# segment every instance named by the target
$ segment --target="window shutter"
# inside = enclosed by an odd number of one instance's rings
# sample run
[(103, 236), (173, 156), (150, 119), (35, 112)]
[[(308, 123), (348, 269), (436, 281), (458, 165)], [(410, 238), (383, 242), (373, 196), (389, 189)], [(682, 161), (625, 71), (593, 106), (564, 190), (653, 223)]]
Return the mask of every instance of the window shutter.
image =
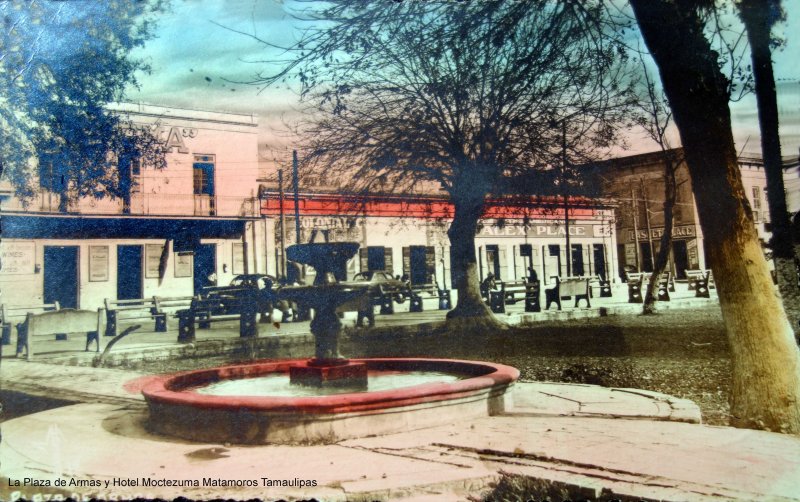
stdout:
[(385, 271), (386, 271), (394, 276), (393, 262), (392, 255), (392, 248), (386, 247), (384, 248), (385, 264)]
[(425, 254), (426, 270), (426, 283), (430, 284), (436, 282), (436, 256), (435, 247), (431, 246), (427, 246)]

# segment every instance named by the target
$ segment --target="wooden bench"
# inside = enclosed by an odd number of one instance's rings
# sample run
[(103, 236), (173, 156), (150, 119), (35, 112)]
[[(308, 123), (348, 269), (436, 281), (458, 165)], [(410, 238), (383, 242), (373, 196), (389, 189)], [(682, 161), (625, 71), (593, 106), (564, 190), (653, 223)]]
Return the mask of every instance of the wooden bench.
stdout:
[(178, 342), (187, 343), (195, 340), (195, 323), (199, 329), (209, 329), (212, 322), (227, 321), (233, 321), (238, 320), (240, 325), (240, 337), (256, 337), (258, 332), (257, 326), (258, 304), (257, 299), (239, 299), (232, 303), (229, 298), (226, 302), (226, 308), (234, 307), (239, 313), (225, 313), (222, 303), (219, 298), (196, 298), (191, 299), (190, 308), (177, 311), (179, 321)]
[(10, 345), (12, 328), (15, 320), (19, 321), (16, 326), (18, 332), (24, 324), (24, 321), (28, 313), (40, 313), (60, 310), (59, 301), (47, 304), (22, 305), (16, 306), (0, 305), (0, 326), (2, 326), (2, 333), (0, 341), (0, 345)]
[(500, 288), (499, 291), (493, 290), (488, 292), (490, 307), (494, 313), (505, 313), (505, 304), (514, 304), (519, 301), (525, 301), (525, 312), (541, 312), (540, 299), (540, 285), (539, 281), (527, 282), (529, 281), (504, 281), (499, 283)]
[(106, 321), (105, 336), (116, 336), (118, 333), (118, 324), (122, 321), (126, 321), (146, 319), (155, 321), (154, 330), (157, 332), (165, 332), (167, 327), (166, 318), (166, 314), (157, 312), (154, 298), (130, 299), (110, 299), (106, 298), (104, 302), (106, 313)]
[[(645, 290), (652, 274), (649, 272), (641, 272), (637, 273), (627, 273), (628, 283), (629, 303), (643, 303), (644, 298), (643, 288)], [(669, 291), (675, 292), (675, 281), (671, 272), (664, 272), (659, 279), (656, 293), (658, 301), (670, 301)]]
[[(675, 291), (674, 280), (672, 273), (668, 271), (664, 271), (658, 279), (656, 290), (656, 299), (659, 301), (670, 301), (671, 299), (669, 293)], [(646, 289), (652, 276), (652, 273), (641, 273), (641, 287)]]
[(574, 307), (577, 308), (581, 299), (586, 300), (587, 308), (591, 308), (590, 299), (591, 293), (590, 282), (590, 278), (586, 277), (570, 277), (562, 279), (556, 276), (556, 284), (551, 288), (545, 289), (546, 305), (545, 310), (549, 310), (550, 305), (555, 302), (558, 307), (558, 310), (562, 310), (561, 299), (575, 297), (575, 303)]
[(428, 283), (424, 284), (411, 285), (410, 303), (409, 312), (419, 312), (423, 311), (423, 294), (428, 298), (438, 298), (439, 302), (438, 307), (439, 310), (449, 310), (451, 307), (451, 297), (449, 289), (440, 289), (436, 283)]
[(603, 279), (600, 276), (596, 275), (590, 277), (590, 286), (593, 292), (595, 287), (598, 291), (598, 297), (613, 297), (612, 293), (611, 282)]
[(643, 281), (648, 274), (635, 272), (636, 273), (627, 273), (628, 297), (628, 303), (643, 303), (642, 288)]
[(99, 334), (104, 331), (105, 316), (100, 308), (96, 311), (64, 309), (56, 311), (46, 312), (40, 314), (28, 313), (26, 317), (24, 330), (18, 336), (16, 354), (18, 358), (24, 350), (27, 359), (31, 360), (34, 355), (34, 337), (58, 335), (64, 333), (86, 333), (86, 344), (85, 348), (86, 352), (93, 341), (96, 345), (96, 349), (99, 353)]
[(710, 298), (710, 290), (715, 288), (712, 271), (709, 269), (705, 270), (685, 270), (688, 281), (688, 290), (690, 291), (695, 290), (695, 297)]

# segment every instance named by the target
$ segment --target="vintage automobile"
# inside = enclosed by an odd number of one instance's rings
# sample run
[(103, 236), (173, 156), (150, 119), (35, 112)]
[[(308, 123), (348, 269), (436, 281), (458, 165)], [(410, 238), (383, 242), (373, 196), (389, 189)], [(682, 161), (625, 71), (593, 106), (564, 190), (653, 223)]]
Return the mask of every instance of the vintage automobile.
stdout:
[(242, 303), (250, 294), (256, 299), (259, 314), (271, 315), (273, 308), (277, 305), (278, 299), (276, 294), (279, 282), (272, 276), (263, 274), (242, 274), (234, 277), (228, 286), (209, 287), (205, 291), (205, 296), (209, 299), (218, 299), (220, 303), (220, 308), (217, 314), (239, 314)]
[(386, 296), (390, 296), (398, 303), (403, 303), (410, 295), (409, 284), (395, 278), (387, 272), (381, 271), (370, 271), (356, 274), (353, 278), (353, 282), (360, 283), (370, 283), (370, 292), (373, 299), (378, 299)]

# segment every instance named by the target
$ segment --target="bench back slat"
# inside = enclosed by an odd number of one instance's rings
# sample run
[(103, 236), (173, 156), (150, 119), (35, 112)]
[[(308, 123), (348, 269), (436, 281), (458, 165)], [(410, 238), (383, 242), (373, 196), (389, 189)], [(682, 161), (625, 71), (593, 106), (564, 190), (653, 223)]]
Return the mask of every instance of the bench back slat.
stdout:
[(45, 304), (22, 305), (16, 306), (9, 306), (3, 303), (0, 307), (0, 322), (5, 323), (12, 318), (26, 318), (28, 313), (39, 313), (51, 311), (56, 311), (60, 310), (60, 305), (58, 301), (54, 301), (56, 302)]

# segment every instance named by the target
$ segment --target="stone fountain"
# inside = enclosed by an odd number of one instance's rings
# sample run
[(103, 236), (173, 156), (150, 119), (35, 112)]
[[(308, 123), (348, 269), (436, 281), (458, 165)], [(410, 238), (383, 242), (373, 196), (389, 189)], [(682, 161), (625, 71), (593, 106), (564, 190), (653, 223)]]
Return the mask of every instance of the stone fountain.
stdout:
[(310, 327), (315, 340), (314, 356), (308, 360), (262, 361), (149, 377), (141, 385), (149, 410), (148, 427), (155, 432), (206, 443), (265, 444), (307, 444), (334, 443), (343, 439), (411, 430), (502, 413), (509, 407), (510, 390), (520, 373), (515, 368), (486, 362), (415, 358), (390, 358), (346, 359), (339, 353), (339, 340), (342, 328), (336, 309), (355, 310), (371, 307), (368, 285), (344, 282), (347, 261), (358, 252), (358, 243), (297, 244), (287, 249), (287, 258), (314, 267), (317, 274), (313, 285), (283, 287), (279, 295), (316, 311)]

